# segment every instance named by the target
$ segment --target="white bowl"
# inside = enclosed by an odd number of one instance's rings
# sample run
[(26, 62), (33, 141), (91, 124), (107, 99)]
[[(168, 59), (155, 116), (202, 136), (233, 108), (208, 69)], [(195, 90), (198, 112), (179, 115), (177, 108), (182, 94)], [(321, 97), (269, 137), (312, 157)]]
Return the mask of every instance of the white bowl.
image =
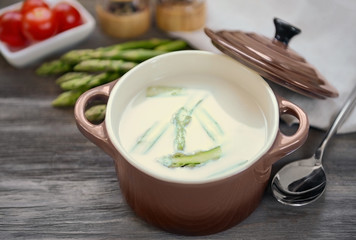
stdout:
[[(67, 48), (87, 38), (94, 29), (95, 25), (95, 20), (91, 15), (80, 3), (75, 0), (65, 0), (69, 3), (75, 7), (80, 13), (82, 17), (83, 23), (79, 26), (60, 33), (48, 39), (35, 43), (20, 50), (16, 51), (11, 51), (6, 44), (0, 41), (0, 50), (5, 59), (12, 65), (19, 68), (23, 67), (36, 62), (62, 49)], [(0, 10), (0, 15), (7, 11), (20, 8), (23, 2), (20, 2), (1, 9)], [(55, 5), (58, 1), (59, 2), (63, 0), (47, 0), (46, 2), (51, 6)]]

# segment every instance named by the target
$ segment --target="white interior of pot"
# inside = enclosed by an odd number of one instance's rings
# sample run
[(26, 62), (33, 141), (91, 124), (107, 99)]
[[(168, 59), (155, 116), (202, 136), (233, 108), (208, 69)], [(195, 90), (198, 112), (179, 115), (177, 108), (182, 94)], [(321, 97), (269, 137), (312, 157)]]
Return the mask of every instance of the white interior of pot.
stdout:
[[(110, 95), (108, 103), (106, 119), (106, 127), (111, 140), (121, 155), (135, 167), (159, 179), (171, 181), (190, 183), (200, 183), (212, 181), (230, 176), (244, 170), (260, 159), (268, 150), (272, 145), (274, 141), (278, 130), (279, 120), (279, 111), (276, 99), (274, 94), (265, 81), (255, 72), (242, 65), (229, 57), (202, 51), (196, 51), (192, 50), (169, 53), (153, 58), (142, 63), (123, 76), (115, 86)], [(119, 134), (119, 125), (123, 112), (130, 101), (140, 92), (149, 86), (164, 82), (181, 75), (186, 77), (200, 75), (210, 77), (212, 76), (223, 83), (233, 84), (249, 95), (249, 99), (253, 99), (262, 111), (265, 119), (265, 125), (266, 137), (264, 145), (259, 148), (255, 153), (252, 159), (235, 171), (233, 170), (225, 174), (216, 174), (216, 176), (208, 178), (180, 179), (159, 174), (153, 170), (145, 167), (133, 159), (129, 151), (122, 146), (125, 139), (120, 139)], [(245, 115), (247, 121), (253, 121), (247, 110), (240, 114)], [(241, 140), (246, 142), (249, 140)]]

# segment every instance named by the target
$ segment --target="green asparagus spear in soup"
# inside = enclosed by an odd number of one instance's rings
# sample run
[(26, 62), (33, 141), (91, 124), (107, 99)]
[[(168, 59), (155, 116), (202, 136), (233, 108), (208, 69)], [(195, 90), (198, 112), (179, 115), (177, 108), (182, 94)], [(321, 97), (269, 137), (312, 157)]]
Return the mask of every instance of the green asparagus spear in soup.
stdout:
[(77, 71), (92, 72), (111, 71), (116, 72), (125, 73), (137, 65), (137, 63), (132, 62), (128, 62), (121, 60), (104, 60), (94, 59), (90, 59), (81, 62), (74, 66), (74, 70)]
[(106, 112), (106, 104), (98, 104), (100, 105), (95, 105), (91, 107), (85, 111), (85, 116), (89, 122), (90, 121), (92, 123), (98, 123), (102, 122), (105, 118)]
[(131, 150), (132, 151), (137, 151), (142, 153), (146, 153), (151, 150), (151, 149), (156, 143), (164, 133), (165, 133), (169, 126), (169, 122), (156, 122), (151, 126), (140, 136)]
[(180, 108), (174, 116), (173, 121), (175, 125), (176, 129), (175, 133), (175, 137), (174, 141), (176, 149), (179, 151), (183, 151), (185, 147), (185, 142), (186, 128), (191, 121), (193, 112), (197, 107), (204, 99), (205, 98), (199, 98), (202, 96), (198, 95), (188, 100), (188, 103), (184, 106)]
[(147, 88), (146, 89), (146, 97), (166, 96), (178, 96), (185, 95), (187, 94), (187, 90), (185, 88), (179, 87), (161, 86), (151, 86)]
[(191, 154), (177, 153), (160, 158), (159, 161), (162, 164), (167, 167), (173, 168), (178, 167), (193, 167), (211, 160), (216, 160), (222, 157), (222, 151), (221, 146), (218, 146), (206, 151), (201, 151)]
[(176, 126), (175, 139), (174, 144), (175, 142), (176, 149), (179, 151), (183, 151), (185, 147), (185, 141), (186, 129), (185, 131), (186, 126), (190, 123), (191, 119), (191, 115), (189, 111), (185, 107), (181, 107), (175, 115), (174, 118), (174, 122)]
[(202, 127), (207, 134), (213, 141), (217, 142), (222, 135), (223, 137), (224, 132), (219, 124), (209, 113), (205, 108), (198, 108), (194, 113), (194, 115), (199, 122)]

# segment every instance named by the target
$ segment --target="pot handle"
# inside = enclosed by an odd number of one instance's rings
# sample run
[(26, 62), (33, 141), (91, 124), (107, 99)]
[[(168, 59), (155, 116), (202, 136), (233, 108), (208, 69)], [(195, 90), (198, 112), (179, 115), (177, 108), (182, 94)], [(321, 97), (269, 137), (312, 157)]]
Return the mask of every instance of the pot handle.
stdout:
[(265, 165), (264, 169), (268, 169), (271, 165), (281, 158), (291, 153), (296, 150), (305, 143), (308, 136), (309, 128), (309, 123), (308, 118), (304, 111), (296, 105), (281, 97), (276, 96), (278, 101), (280, 114), (289, 114), (295, 116), (299, 121), (299, 126), (296, 132), (292, 136), (288, 136), (284, 134), (279, 130), (275, 141), (269, 152), (267, 154), (266, 160), (264, 164)]
[(115, 84), (116, 84), (117, 80), (106, 84), (96, 87), (85, 92), (79, 97), (75, 105), (74, 112), (76, 123), (78, 128), (82, 134), (92, 142), (101, 148), (105, 152), (112, 157), (114, 157), (116, 151), (114, 146), (109, 139), (107, 132), (106, 133), (105, 121), (99, 124), (93, 124), (86, 119), (85, 115), (85, 111), (87, 106), (90, 101), (96, 98), (103, 97), (108, 99), (111, 91)]

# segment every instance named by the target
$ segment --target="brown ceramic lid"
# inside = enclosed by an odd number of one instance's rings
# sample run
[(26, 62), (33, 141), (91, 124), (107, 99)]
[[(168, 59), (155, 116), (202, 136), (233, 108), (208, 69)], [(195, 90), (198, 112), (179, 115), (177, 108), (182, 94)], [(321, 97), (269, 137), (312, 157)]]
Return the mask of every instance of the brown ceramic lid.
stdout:
[(318, 71), (315, 67), (306, 62), (306, 60), (297, 53), (288, 47), (288, 43), (292, 37), (301, 32), (298, 28), (294, 27), (282, 20), (275, 18), (274, 22), (276, 29), (276, 33), (274, 39), (270, 39), (266, 37), (253, 33), (248, 33), (240, 31), (228, 31), (224, 30), (215, 32), (205, 27), (205, 33), (211, 38), (212, 42), (219, 50), (259, 73), (263, 77), (298, 93), (311, 97), (323, 99), (329, 97), (337, 97), (338, 93), (336, 89), (326, 81), (326, 80)]

